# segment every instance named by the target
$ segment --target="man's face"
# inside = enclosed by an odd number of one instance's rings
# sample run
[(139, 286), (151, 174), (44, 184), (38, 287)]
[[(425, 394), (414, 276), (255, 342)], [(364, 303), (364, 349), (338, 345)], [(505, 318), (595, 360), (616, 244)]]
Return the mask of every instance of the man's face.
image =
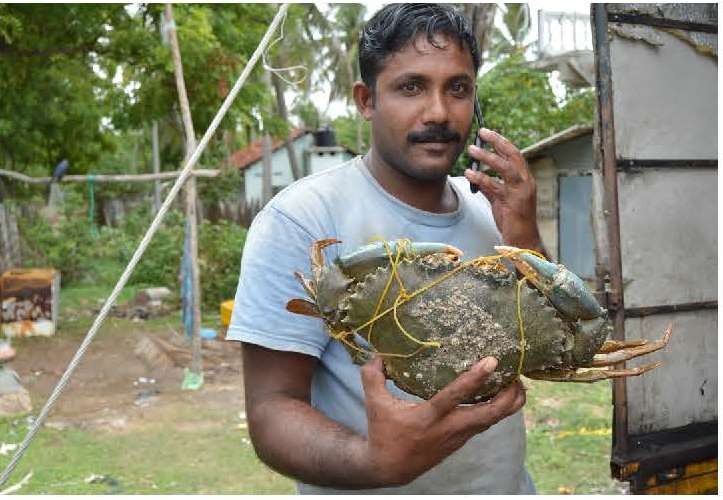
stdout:
[(373, 147), (386, 164), (398, 171), (418, 180), (436, 180), (445, 178), (464, 146), (470, 130), (473, 111), (475, 74), (472, 58), (467, 46), (460, 46), (458, 41), (441, 34), (435, 35), (435, 41), (441, 49), (429, 43), (425, 33), (419, 36), (411, 43), (386, 58), (377, 79), (373, 94), (373, 104), (363, 113), (372, 123)]

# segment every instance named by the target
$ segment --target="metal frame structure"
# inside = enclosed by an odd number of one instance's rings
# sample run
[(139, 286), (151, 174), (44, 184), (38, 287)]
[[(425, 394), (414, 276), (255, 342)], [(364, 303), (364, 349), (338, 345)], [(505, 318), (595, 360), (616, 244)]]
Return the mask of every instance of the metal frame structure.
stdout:
[[(599, 249), (607, 252), (607, 266), (598, 262), (596, 266), (598, 293), (603, 295), (614, 329), (612, 339), (625, 341), (625, 318), (640, 317), (666, 313), (718, 309), (717, 301), (711, 301), (647, 307), (626, 308), (624, 300), (618, 189), (618, 172), (628, 172), (649, 167), (664, 168), (694, 167), (699, 168), (717, 168), (717, 160), (703, 159), (652, 159), (618, 158), (616, 148), (610, 46), (608, 35), (608, 22), (628, 23), (717, 34), (717, 26), (641, 15), (610, 12), (605, 4), (593, 4), (591, 8), (598, 106), (597, 127), (593, 140), (602, 176), (604, 218), (607, 229), (607, 248)], [(635, 435), (629, 434), (626, 379), (615, 379), (613, 383), (614, 418), (613, 423), (611, 469), (614, 478), (631, 482), (631, 492), (664, 493), (698, 493), (717, 491), (717, 421), (694, 423), (680, 428)]]

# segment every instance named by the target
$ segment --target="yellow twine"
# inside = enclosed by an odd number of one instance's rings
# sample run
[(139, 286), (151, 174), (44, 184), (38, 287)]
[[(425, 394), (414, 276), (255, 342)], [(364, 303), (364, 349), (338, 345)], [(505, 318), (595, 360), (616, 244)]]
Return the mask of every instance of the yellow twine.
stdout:
[[(542, 254), (533, 250), (523, 249), (490, 256), (481, 256), (463, 263), (457, 267), (411, 293), (408, 293), (399, 275), (398, 267), (405, 249), (411, 251), (411, 243), (410, 239), (398, 240), (395, 256), (386, 241), (382, 242), (390, 262), (391, 272), (375, 308), (375, 312), (369, 320), (360, 326), (350, 331), (333, 331), (329, 333), (331, 337), (360, 352), (367, 354), (375, 353), (382, 356), (408, 358), (427, 348), (442, 346), (438, 341), (421, 341), (409, 333), (403, 326), (398, 318), (397, 311), (400, 306), (470, 266), (500, 266), (498, 260), (520, 253), (529, 253), (546, 260)], [(421, 346), (411, 353), (379, 353), (374, 347), (372, 340), (373, 327), (376, 321), (392, 312), (395, 323), (402, 333), (412, 341)], [(521, 287), (528, 277), (524, 277), (517, 282), (517, 312), (520, 334), (520, 347), (521, 353), (517, 372), (518, 376), (521, 374), (524, 362), (526, 343), (523, 321), (521, 311)], [(393, 280), (397, 279), (400, 291), (392, 306), (383, 311), (379, 312)], [(347, 338), (363, 330), (369, 326), (366, 339), (373, 351), (365, 350)]]
[[(397, 254), (395, 258), (392, 257), (392, 253), (387, 242), (383, 241), (383, 245), (389, 259), (393, 271), (390, 275), (388, 280), (375, 308), (373, 315), (373, 317), (376, 317), (389, 290), (394, 277), (398, 275), (397, 268), (401, 255), (402, 246), (406, 247), (408, 240), (403, 240), (397, 243)], [(367, 341), (373, 348), (373, 344), (371, 340), (374, 324), (373, 322), (369, 325), (369, 329), (367, 333)], [(400, 286), (400, 294), (406, 291), (400, 278), (396, 278)]]

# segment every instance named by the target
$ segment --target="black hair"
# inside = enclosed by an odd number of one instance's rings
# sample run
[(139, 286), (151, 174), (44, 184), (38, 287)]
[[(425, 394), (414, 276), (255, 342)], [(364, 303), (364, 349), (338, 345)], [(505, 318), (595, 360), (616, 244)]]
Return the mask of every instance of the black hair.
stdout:
[(419, 33), (425, 33), (430, 44), (438, 48), (443, 48), (434, 40), (434, 35), (440, 33), (457, 39), (462, 47), (466, 44), (470, 51), (476, 73), (480, 64), (480, 56), (477, 42), (469, 22), (465, 15), (450, 5), (438, 4), (391, 4), (382, 8), (371, 18), (362, 31), (359, 43), (359, 66), (362, 79), (366, 85), (373, 88), (387, 56), (401, 49), (408, 43), (414, 40)]

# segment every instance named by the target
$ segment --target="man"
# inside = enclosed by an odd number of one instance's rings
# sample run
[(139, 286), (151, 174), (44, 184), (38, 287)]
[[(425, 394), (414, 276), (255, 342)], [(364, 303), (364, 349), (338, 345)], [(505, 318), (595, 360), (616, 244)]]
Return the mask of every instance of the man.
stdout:
[[(250, 434), (258, 456), (272, 468), (298, 480), (301, 493), (333, 493), (351, 489), (372, 493), (532, 493), (534, 489), (524, 466), (525, 430), (520, 411), (526, 397), (518, 382), (486, 403), (459, 406), (495, 368), (496, 359), (484, 358), (427, 402), (405, 393), (384, 378), (382, 361), (378, 356), (360, 369), (340, 344), (329, 337), (320, 320), (285, 312), (285, 302), (304, 293), (293, 277), (294, 271), (309, 272), (308, 249), (315, 240), (334, 237), (344, 242), (326, 250), (328, 259), (356, 248), (375, 238), (447, 242), (471, 256), (494, 253), (493, 245), (501, 243), (542, 250), (535, 220), (535, 185), (518, 150), (500, 135), (484, 129), (480, 136), (495, 148), (495, 153), (471, 147), (469, 153), (498, 172), (505, 182), (494, 181), (483, 173), (467, 171), (464, 178), (449, 179), (448, 172), (463, 148), (472, 124), (475, 77), (480, 61), (477, 46), (467, 20), (450, 6), (404, 4), (384, 7), (369, 22), (361, 35), (359, 61), (363, 81), (353, 85), (354, 98), (361, 115), (372, 124), (371, 151), (343, 165), (300, 180), (277, 195), (254, 220), (245, 245), (239, 287), (228, 338), (243, 341), (244, 378)], [(470, 181), (478, 185), (484, 195), (470, 193)]]

